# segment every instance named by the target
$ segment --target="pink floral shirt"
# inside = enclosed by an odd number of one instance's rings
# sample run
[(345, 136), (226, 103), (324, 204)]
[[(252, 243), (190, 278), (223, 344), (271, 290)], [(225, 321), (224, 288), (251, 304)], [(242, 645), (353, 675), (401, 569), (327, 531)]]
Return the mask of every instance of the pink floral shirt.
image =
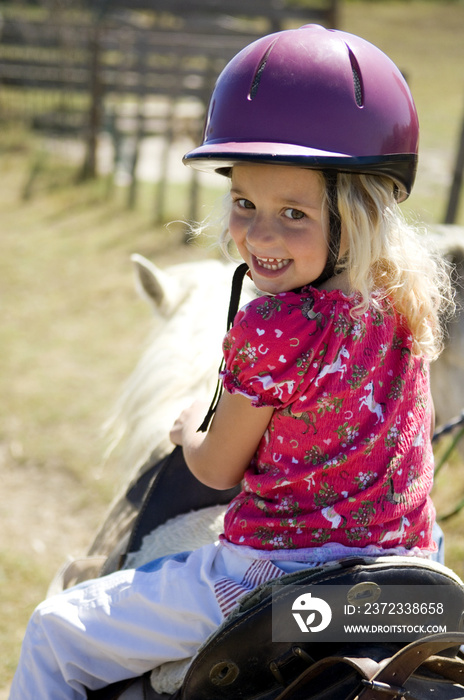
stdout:
[(253, 405), (275, 407), (270, 423), (244, 476), (242, 492), (231, 502), (225, 517), (225, 538), (233, 543), (266, 550), (320, 547), (326, 543), (338, 543), (351, 547), (374, 545), (387, 549), (399, 547), (435, 550), (431, 535), (435, 512), (429, 497), (433, 475), (433, 457), (430, 439), (431, 411), (428, 362), (411, 354), (411, 336), (404, 323), (387, 302), (381, 302), (382, 312), (373, 303), (361, 317), (350, 314), (357, 301), (341, 292), (318, 290), (308, 286), (300, 292), (289, 292), (253, 300), (239, 311), (224, 341), (225, 370), (221, 373), (226, 390), (251, 397)]

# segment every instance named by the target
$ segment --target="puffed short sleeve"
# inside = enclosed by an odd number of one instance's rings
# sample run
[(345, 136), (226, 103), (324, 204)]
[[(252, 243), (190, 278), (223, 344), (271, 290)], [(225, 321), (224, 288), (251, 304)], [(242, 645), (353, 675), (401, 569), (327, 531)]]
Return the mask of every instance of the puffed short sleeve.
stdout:
[(308, 337), (307, 330), (308, 322), (303, 318), (299, 303), (294, 308), (285, 294), (274, 297), (261, 297), (244, 306), (236, 315), (233, 326), (224, 339), (223, 346), (225, 369), (220, 373), (225, 389), (230, 393), (240, 393), (251, 398), (253, 406), (263, 406), (284, 407), (294, 401), (300, 392), (303, 374), (305, 383), (309, 380), (311, 371), (316, 372), (310, 365), (304, 367), (304, 353), (300, 339), (302, 333)]

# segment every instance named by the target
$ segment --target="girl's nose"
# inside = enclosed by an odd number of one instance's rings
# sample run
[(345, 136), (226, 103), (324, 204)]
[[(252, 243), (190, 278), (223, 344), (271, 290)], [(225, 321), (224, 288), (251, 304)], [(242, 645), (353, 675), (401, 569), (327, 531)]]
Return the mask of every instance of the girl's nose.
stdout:
[(247, 240), (253, 247), (264, 246), (264, 247), (273, 245), (275, 243), (277, 234), (275, 224), (266, 217), (255, 217), (253, 221), (250, 224), (247, 231)]

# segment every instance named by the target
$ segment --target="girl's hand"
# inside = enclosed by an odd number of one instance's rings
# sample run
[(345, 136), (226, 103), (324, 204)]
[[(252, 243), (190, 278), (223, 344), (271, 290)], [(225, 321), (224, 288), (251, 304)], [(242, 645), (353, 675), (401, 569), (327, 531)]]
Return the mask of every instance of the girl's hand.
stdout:
[(208, 404), (198, 401), (181, 413), (170, 432), (171, 441), (182, 447), (185, 460), (191, 472), (204, 484), (216, 489), (229, 489), (239, 483), (254, 454), (271, 418), (274, 409), (270, 407), (253, 407), (249, 398), (241, 395), (223, 392), (214, 416), (207, 432), (197, 432), (205, 416)]
[(208, 408), (207, 402), (197, 400), (181, 413), (174, 423), (169, 434), (170, 440), (176, 445), (184, 445), (191, 435), (197, 431), (205, 416)]

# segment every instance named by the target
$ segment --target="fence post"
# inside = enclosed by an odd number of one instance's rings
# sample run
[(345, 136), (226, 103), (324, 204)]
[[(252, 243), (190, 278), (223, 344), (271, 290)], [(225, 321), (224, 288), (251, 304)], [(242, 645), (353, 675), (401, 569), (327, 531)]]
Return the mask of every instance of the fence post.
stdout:
[(101, 24), (99, 18), (95, 18), (93, 23), (89, 30), (89, 88), (90, 104), (87, 135), (86, 153), (84, 163), (81, 172), (81, 180), (93, 178), (97, 175), (97, 155), (98, 135), (100, 130), (102, 117), (102, 90), (100, 68), (100, 42)]
[(459, 202), (463, 182), (464, 160), (464, 113), (463, 115), (460, 137), (452, 183), (444, 223), (447, 224), (455, 224), (458, 212)]

